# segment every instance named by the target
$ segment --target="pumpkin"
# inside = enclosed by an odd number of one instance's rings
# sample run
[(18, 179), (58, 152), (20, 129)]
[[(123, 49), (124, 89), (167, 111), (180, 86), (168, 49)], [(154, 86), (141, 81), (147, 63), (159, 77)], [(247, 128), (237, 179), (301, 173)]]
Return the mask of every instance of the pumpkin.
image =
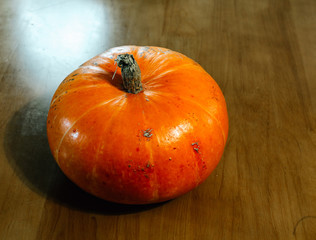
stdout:
[(165, 48), (155, 47), (123, 46), (110, 49), (86, 62), (65, 78), (56, 91), (51, 102), (47, 120), (47, 134), (51, 151), (57, 163), (66, 176), (83, 190), (108, 201), (127, 204), (144, 204), (160, 202), (172, 199), (184, 194), (195, 188), (207, 178), (217, 165), (223, 153), (228, 133), (228, 119), (225, 99), (218, 85), (200, 65), (182, 54)]

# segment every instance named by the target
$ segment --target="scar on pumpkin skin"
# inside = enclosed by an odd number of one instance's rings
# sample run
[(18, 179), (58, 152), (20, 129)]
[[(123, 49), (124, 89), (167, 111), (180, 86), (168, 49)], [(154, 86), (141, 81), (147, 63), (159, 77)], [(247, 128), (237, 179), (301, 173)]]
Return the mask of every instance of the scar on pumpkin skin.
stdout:
[(190, 145), (195, 146), (197, 147), (192, 148), (198, 153), (199, 153), (200, 147), (198, 143), (199, 142), (195, 142)]
[(149, 138), (154, 134), (151, 133), (153, 129), (149, 128), (143, 131), (143, 136)]

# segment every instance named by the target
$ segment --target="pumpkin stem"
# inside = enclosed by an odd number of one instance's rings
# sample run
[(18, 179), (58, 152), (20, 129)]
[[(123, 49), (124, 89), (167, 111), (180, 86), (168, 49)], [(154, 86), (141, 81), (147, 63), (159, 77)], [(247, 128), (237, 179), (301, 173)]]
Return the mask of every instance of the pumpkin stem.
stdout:
[(121, 69), (124, 89), (129, 93), (137, 94), (143, 90), (141, 82), (141, 72), (139, 67), (137, 63), (132, 54), (121, 54), (119, 55), (118, 55), (115, 61), (116, 61), (118, 65)]

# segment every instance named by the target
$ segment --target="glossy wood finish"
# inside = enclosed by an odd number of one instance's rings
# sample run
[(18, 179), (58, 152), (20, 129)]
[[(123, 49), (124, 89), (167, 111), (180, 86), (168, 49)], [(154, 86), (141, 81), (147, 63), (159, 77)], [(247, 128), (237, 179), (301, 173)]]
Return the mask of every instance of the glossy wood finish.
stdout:
[[(2, 0), (0, 4), (0, 211), (0, 239), (189, 239), (316, 239), (316, 30), (316, 2), (312, 0), (271, 0), (253, 1), (247, 0), (155, 1), (126, 0), (118, 1), (68, 1)], [(162, 204), (143, 206), (127, 206), (104, 202), (83, 192), (70, 182), (57, 167), (49, 150), (46, 133), (46, 118), (50, 100), (55, 90), (64, 77), (85, 61), (111, 47), (128, 44), (161, 46), (181, 52), (198, 62), (213, 76), (223, 90), (228, 106), (230, 130), (225, 152), (221, 162), (204, 184), (180, 198)]]

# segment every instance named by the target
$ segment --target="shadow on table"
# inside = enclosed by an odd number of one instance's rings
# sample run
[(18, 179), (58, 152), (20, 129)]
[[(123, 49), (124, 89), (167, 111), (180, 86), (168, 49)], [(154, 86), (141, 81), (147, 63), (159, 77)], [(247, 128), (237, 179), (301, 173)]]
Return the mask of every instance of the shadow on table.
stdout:
[(133, 213), (148, 210), (162, 205), (164, 203), (147, 205), (125, 205), (108, 202), (95, 197), (83, 191), (69, 180), (61, 171), (53, 158), (49, 148), (46, 132), (46, 121), (50, 100), (47, 96), (32, 101), (16, 112), (7, 125), (4, 138), (4, 145), (7, 158), (21, 180), (31, 189), (53, 201), (71, 208), (89, 212), (99, 213), (112, 215)]

